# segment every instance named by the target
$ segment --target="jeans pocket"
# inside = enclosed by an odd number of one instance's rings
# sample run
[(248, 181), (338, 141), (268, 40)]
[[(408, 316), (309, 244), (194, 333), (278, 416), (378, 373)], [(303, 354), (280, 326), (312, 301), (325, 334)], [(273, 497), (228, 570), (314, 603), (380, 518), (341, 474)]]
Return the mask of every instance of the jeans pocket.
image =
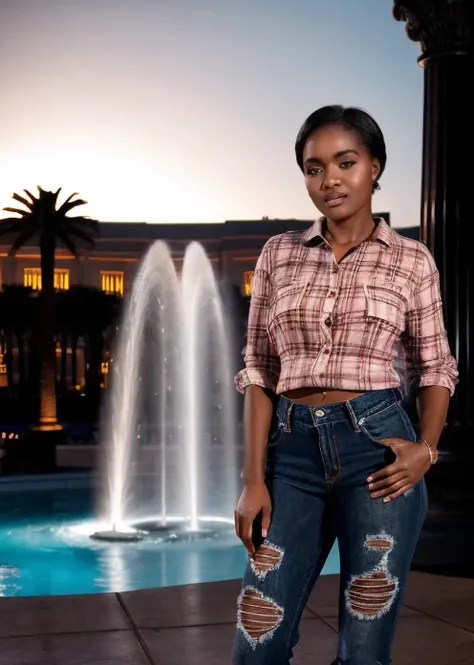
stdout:
[(277, 414), (275, 414), (272, 419), (269, 434), (267, 441), (267, 447), (273, 448), (279, 445), (282, 440), (284, 432), (284, 426)]
[(416, 435), (407, 414), (398, 402), (393, 402), (391, 405), (378, 412), (373, 413), (361, 418), (358, 423), (361, 431), (370, 441), (380, 446), (385, 447), (380, 441), (389, 438), (399, 438), (414, 442), (416, 441)]

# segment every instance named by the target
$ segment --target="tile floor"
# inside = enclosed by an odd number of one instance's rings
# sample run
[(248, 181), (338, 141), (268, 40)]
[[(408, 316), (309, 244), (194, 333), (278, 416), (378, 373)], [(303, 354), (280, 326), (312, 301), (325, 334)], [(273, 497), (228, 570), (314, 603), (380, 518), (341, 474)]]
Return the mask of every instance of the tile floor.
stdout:
[[(226, 582), (91, 596), (28, 598), (0, 598), (0, 665), (230, 665), (230, 653), (234, 630), (235, 601), (239, 588), (239, 581)], [(474, 665), (474, 580), (412, 573), (399, 625), (393, 656), (395, 665)], [(307, 605), (301, 627), (301, 638), (293, 661), (294, 665), (329, 665), (334, 655), (337, 637), (337, 598), (338, 576), (324, 576), (319, 581)]]

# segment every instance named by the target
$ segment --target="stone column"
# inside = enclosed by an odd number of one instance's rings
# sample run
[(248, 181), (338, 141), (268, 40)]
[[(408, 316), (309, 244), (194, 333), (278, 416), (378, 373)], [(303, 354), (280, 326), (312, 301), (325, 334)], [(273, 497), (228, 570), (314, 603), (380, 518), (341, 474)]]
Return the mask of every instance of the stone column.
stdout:
[(87, 285), (87, 268), (89, 261), (89, 251), (82, 251), (78, 256), (76, 260), (76, 275), (75, 284), (83, 286)]
[(394, 19), (405, 22), (408, 39), (421, 43), (421, 54), (417, 62), (424, 70), (424, 104), (421, 225), (421, 238), (433, 254), (440, 272), (446, 322), (451, 348), (459, 363), (460, 382), (450, 407), (446, 428), (440, 443), (440, 463), (427, 474), (430, 497), (429, 515), (415, 560), (424, 567), (460, 568), (464, 562), (474, 561), (474, 367), (472, 362), (474, 327), (474, 251), (469, 239), (473, 224), (473, 203), (469, 202), (473, 159), (472, 149), (473, 113), (469, 98), (474, 80), (472, 38), (473, 0), (395, 0), (393, 7)]

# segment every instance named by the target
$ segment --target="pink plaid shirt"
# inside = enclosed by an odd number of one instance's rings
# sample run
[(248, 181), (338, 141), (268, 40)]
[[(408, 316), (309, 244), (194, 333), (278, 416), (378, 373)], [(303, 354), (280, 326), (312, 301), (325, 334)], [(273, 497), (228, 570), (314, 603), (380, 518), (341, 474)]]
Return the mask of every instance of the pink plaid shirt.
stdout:
[(242, 392), (249, 385), (259, 385), (278, 394), (297, 388), (308, 387), (363, 391), (401, 387), (401, 378), (396, 366), (402, 352), (409, 380), (421, 386), (442, 385), (453, 394), (458, 375), (456, 361), (451, 355), (444, 326), (438, 274), (433, 258), (422, 243), (398, 235), (381, 219), (371, 237), (349, 252), (338, 265), (330, 246), (322, 235), (322, 219), (305, 231), (292, 231), (273, 237), (265, 244), (255, 269), (248, 325), (245, 367), (235, 378), (236, 387)]

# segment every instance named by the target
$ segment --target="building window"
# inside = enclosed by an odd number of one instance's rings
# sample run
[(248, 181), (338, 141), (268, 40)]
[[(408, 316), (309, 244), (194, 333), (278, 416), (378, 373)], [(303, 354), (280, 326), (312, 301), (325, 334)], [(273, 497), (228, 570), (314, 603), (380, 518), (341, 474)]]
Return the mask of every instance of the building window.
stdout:
[[(25, 287), (29, 287), (35, 290), (41, 290), (42, 286), (41, 268), (25, 268), (23, 282)], [(54, 269), (54, 289), (59, 290), (68, 290), (70, 285), (70, 273), (69, 269)]]
[(103, 291), (109, 294), (115, 294), (123, 296), (124, 292), (124, 272), (118, 271), (101, 271), (101, 287)]
[(251, 296), (252, 290), (252, 286), (254, 274), (254, 271), (245, 271), (243, 277), (243, 292), (244, 296)]
[(70, 285), (69, 269), (54, 269), (54, 288), (57, 290), (68, 290)]
[(23, 281), (25, 287), (30, 287), (35, 290), (41, 290), (41, 269), (37, 268), (24, 268), (24, 277)]

